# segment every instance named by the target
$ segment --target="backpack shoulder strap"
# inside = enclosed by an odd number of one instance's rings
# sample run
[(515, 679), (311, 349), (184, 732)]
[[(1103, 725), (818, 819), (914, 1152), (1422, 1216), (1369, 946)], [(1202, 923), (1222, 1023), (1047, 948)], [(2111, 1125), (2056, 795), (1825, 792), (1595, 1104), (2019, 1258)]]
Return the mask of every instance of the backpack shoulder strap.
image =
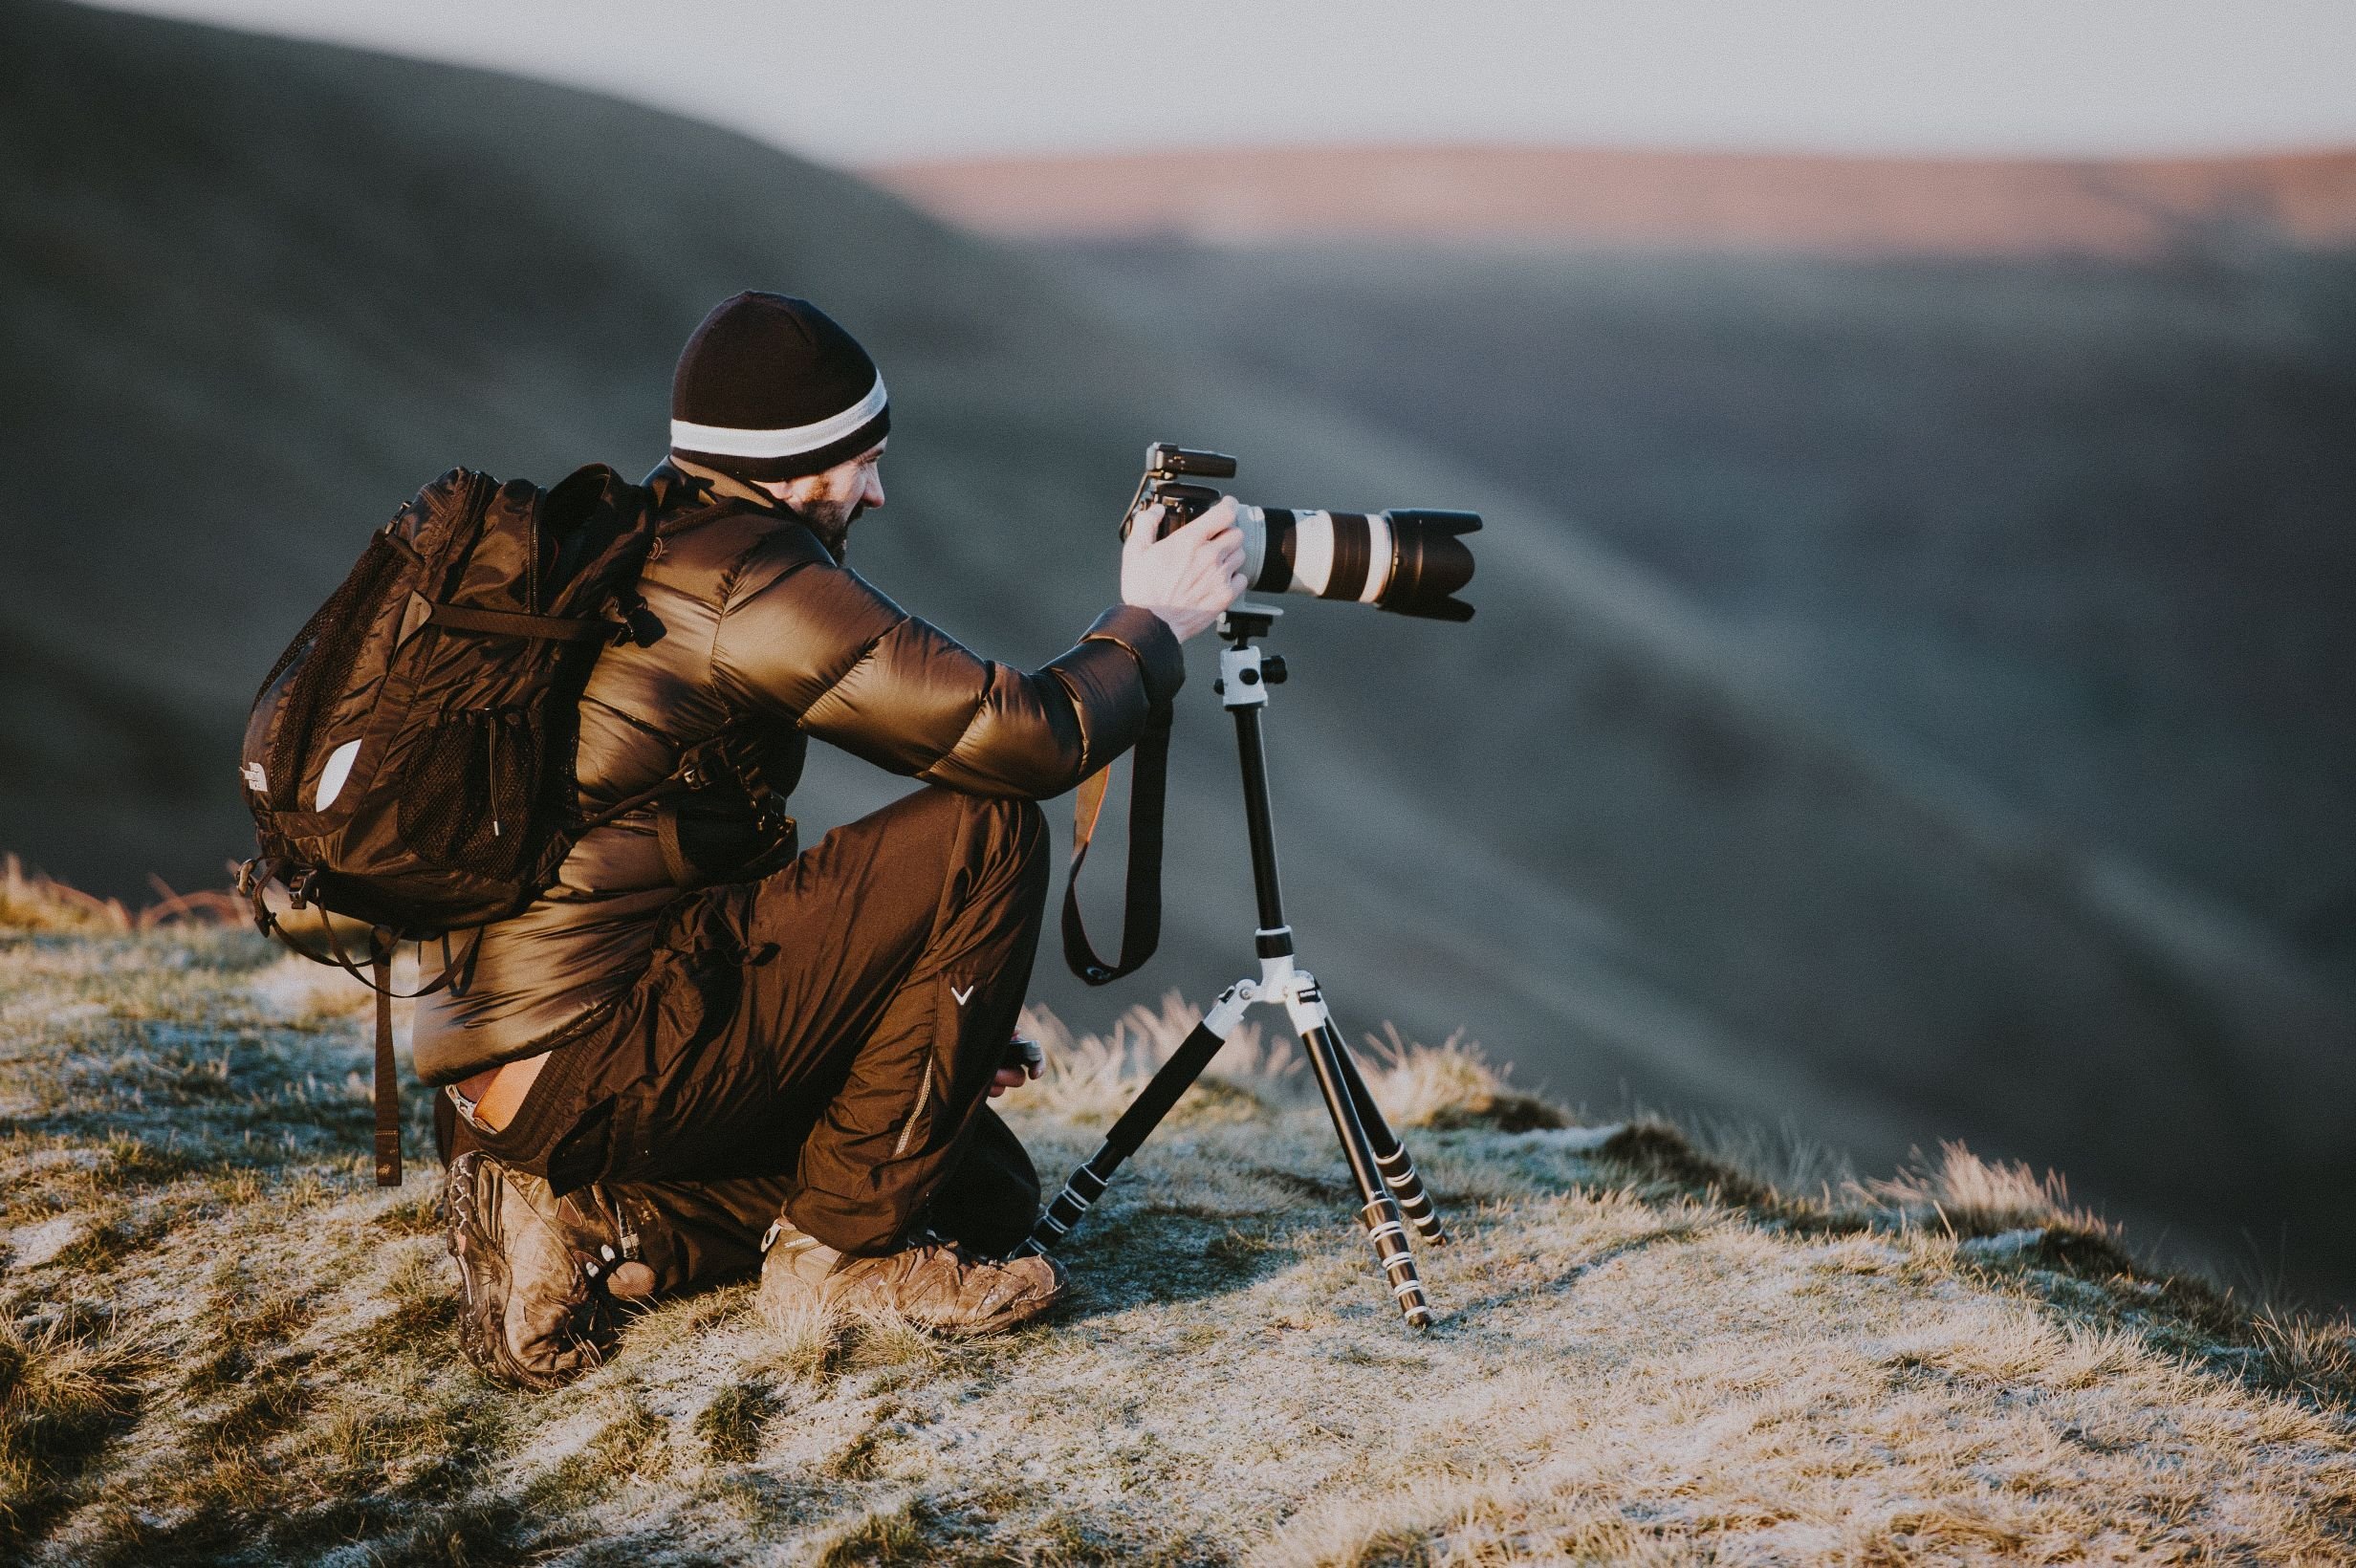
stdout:
[(431, 606), (424, 623), (448, 627), (454, 630), (547, 641), (577, 642), (612, 641), (630, 630), (623, 622), (596, 619), (575, 619), (482, 609), (438, 602)]

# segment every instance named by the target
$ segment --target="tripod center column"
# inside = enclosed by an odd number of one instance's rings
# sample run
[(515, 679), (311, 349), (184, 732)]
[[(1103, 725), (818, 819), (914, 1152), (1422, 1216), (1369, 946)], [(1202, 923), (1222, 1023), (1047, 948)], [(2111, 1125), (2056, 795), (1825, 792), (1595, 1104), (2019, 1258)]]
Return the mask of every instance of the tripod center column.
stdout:
[(1261, 649), (1241, 640), (1221, 650), (1218, 691), (1235, 725), (1259, 928), (1258, 946), (1261, 958), (1282, 956), (1292, 952), (1289, 928), (1284, 918), (1260, 719), (1269, 700), (1273, 661), (1264, 659)]

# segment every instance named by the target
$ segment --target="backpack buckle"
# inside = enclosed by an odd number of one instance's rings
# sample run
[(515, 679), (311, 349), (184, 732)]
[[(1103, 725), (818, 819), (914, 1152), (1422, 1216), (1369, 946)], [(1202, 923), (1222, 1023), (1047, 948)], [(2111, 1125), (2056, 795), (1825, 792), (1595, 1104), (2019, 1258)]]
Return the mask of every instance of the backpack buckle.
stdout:
[(615, 642), (630, 642), (641, 647), (651, 647), (665, 635), (667, 627), (641, 599), (636, 599), (624, 609), (622, 621), (617, 628)]

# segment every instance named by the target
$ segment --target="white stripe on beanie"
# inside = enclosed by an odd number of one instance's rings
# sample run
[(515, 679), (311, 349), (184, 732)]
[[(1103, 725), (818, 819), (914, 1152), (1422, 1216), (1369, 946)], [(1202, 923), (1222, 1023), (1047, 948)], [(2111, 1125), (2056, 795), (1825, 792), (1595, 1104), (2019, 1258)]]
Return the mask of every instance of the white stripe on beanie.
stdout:
[(753, 429), (701, 425), (676, 419), (671, 422), (672, 449), (732, 457), (763, 459), (791, 457), (820, 448), (853, 433), (883, 411), (888, 399), (880, 373), (869, 392), (860, 403), (833, 417), (808, 425), (781, 429)]

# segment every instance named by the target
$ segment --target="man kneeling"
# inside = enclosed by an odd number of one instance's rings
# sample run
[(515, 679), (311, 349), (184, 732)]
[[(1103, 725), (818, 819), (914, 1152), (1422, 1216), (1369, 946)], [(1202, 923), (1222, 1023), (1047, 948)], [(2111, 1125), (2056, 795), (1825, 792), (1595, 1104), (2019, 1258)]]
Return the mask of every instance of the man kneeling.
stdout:
[[(1184, 679), (1179, 642), (1208, 628), (1244, 587), (1232, 502), (1157, 542), (1140, 526), (1122, 555), (1121, 598), (1069, 651), (1029, 675), (985, 660), (900, 609), (842, 564), (852, 523), (880, 506), (888, 403), (872, 359), (844, 330), (805, 300), (746, 293), (716, 306), (686, 346), (674, 380), (671, 455), (647, 477), (660, 525), (638, 592), (661, 635), (601, 652), (579, 706), (578, 804), (590, 816), (696, 762), (704, 784), (586, 833), (538, 901), (458, 951), (462, 983), (420, 1002), (413, 1039), (419, 1074), (447, 1090), (449, 1245), (460, 1265), (468, 1355), (491, 1376), (542, 1387), (597, 1364), (610, 1344), (617, 1307), (759, 1267), (764, 1307), (815, 1303), (885, 1307), (948, 1335), (994, 1331), (1036, 1318), (1062, 1295), (1062, 1271), (1043, 1256), (1000, 1261), (1026, 1235), (1038, 1207), (1036, 1171), (986, 1100), (1024, 1081), (1008, 1056), (1043, 918), (1047, 882), (1040, 798), (1061, 794), (1129, 748)], [(810, 735), (928, 786), (798, 852), (782, 804), (799, 777)]]

